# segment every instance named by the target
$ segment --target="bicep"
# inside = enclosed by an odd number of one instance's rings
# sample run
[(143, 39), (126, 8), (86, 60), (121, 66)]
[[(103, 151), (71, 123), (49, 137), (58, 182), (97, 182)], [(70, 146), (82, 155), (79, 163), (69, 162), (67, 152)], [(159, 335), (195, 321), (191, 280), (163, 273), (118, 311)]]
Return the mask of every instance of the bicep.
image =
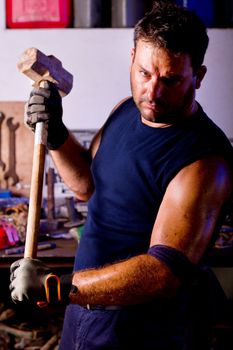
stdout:
[(156, 219), (152, 233), (151, 240), (151, 246), (158, 244), (163, 244), (173, 247), (182, 252), (194, 263), (198, 262), (204, 253), (207, 246), (211, 238), (223, 206), (232, 192), (232, 174), (226, 162), (219, 158), (209, 158), (194, 162), (181, 170), (173, 179), (169, 184), (166, 191), (158, 213)]

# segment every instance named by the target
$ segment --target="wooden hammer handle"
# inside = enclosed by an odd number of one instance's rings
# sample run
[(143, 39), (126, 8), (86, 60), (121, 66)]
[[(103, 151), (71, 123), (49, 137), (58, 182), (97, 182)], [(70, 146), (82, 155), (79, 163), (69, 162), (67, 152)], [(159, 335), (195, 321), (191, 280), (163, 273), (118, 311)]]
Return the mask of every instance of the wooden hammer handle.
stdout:
[(28, 216), (26, 236), (25, 249), (24, 254), (24, 258), (36, 258), (37, 254), (37, 246), (39, 229), (41, 209), (42, 195), (43, 186), (44, 168), (46, 148), (47, 136), (47, 130), (46, 126), (44, 122), (40, 122), (36, 124), (35, 135), (35, 141), (34, 148), (32, 169), (31, 182), (30, 195)]

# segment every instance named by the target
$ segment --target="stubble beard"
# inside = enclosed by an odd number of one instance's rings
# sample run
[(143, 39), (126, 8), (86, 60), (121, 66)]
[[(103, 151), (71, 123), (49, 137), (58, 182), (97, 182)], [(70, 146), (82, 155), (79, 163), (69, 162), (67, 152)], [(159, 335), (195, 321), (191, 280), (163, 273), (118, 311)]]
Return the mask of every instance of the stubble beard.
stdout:
[[(137, 99), (135, 91), (133, 87), (132, 80), (131, 82), (131, 90), (134, 101), (137, 107), (140, 112), (142, 118), (149, 121), (159, 123), (166, 123), (173, 124), (193, 114), (193, 108), (195, 101), (195, 90), (192, 86), (188, 89), (183, 97), (182, 101), (176, 106), (169, 108), (169, 106), (166, 102), (161, 99), (156, 99), (152, 102), (148, 100), (147, 96), (143, 96)], [(154, 111), (153, 109), (143, 107), (143, 102), (154, 107)], [(156, 109), (157, 106), (157, 111)]]

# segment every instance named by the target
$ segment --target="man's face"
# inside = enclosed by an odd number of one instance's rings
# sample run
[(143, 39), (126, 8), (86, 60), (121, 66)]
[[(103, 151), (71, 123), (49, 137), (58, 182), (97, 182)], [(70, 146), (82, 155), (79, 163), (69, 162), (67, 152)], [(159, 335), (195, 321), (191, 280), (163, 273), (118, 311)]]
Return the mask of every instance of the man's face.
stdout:
[(195, 109), (195, 89), (200, 87), (200, 82), (204, 75), (201, 77), (194, 75), (190, 57), (186, 54), (172, 54), (161, 48), (156, 47), (152, 44), (139, 39), (135, 50), (134, 48), (132, 52), (131, 75), (130, 73), (132, 95), (137, 106), (141, 113), (141, 117), (148, 121), (162, 123), (172, 123), (181, 118), (191, 115)]

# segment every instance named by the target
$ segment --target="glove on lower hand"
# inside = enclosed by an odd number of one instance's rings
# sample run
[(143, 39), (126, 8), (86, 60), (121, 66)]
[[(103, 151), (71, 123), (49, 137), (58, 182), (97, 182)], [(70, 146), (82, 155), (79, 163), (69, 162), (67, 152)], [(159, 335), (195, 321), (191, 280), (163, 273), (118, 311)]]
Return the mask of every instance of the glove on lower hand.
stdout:
[(50, 268), (48, 267), (39, 260), (35, 259), (24, 258), (16, 261), (11, 265), (10, 270), (11, 273), (10, 278), (11, 283), (10, 285), (11, 297), (14, 302), (27, 300), (31, 302), (36, 302), (40, 300), (46, 300), (46, 296), (45, 292), (44, 283), (46, 278), (51, 272)]
[(37, 122), (46, 122), (48, 127), (48, 132), (47, 147), (51, 150), (57, 149), (65, 142), (68, 137), (69, 133), (62, 120), (62, 114), (63, 114), (61, 97), (54, 83), (44, 81), (44, 87), (34, 88), (31, 93), (28, 101), (25, 106), (24, 121), (26, 126), (28, 126), (34, 131)]
[[(25, 258), (16, 261), (11, 265), (10, 272), (11, 272), (10, 279), (11, 283), (9, 287), (11, 292), (11, 297), (14, 302), (21, 301), (19, 302), (26, 301), (34, 302), (41, 301), (46, 301), (45, 283), (46, 277), (52, 273), (51, 269), (42, 262), (36, 259)], [(61, 292), (62, 302), (66, 304), (69, 302), (69, 294), (71, 287), (72, 279), (72, 275), (61, 275), (60, 278)]]

